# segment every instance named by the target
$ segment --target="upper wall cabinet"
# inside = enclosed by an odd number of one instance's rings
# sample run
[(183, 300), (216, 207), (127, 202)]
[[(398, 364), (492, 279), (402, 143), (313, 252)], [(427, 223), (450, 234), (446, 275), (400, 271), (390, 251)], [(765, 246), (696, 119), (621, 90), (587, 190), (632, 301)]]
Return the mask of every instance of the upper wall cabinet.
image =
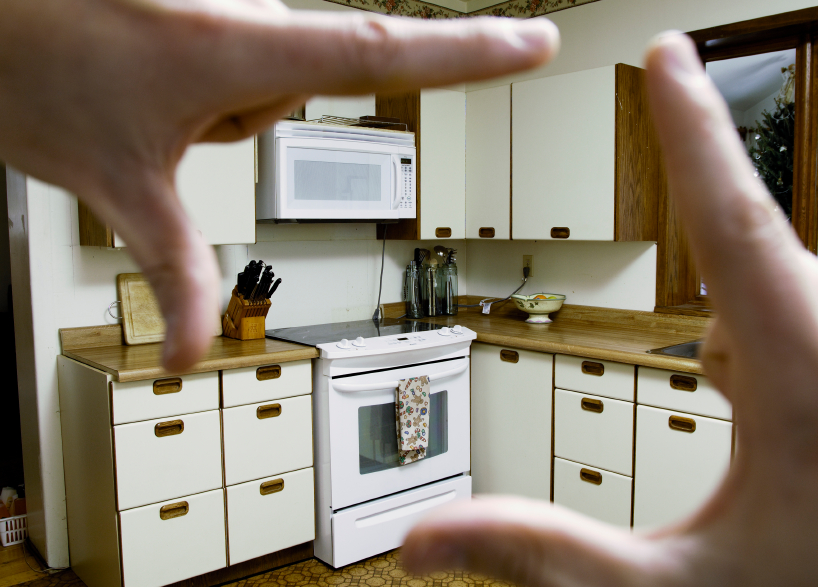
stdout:
[(482, 238), (509, 239), (511, 235), (510, 221), (511, 155), (511, 85), (470, 92), (466, 96), (466, 238)]
[[(227, 144), (198, 144), (190, 147), (178, 165), (176, 178), (177, 192), (186, 211), (209, 245), (255, 243), (255, 141), (253, 137), (239, 142)], [(121, 247), (126, 245), (111, 228), (98, 220), (84, 204), (79, 202), (79, 222), (80, 244), (90, 246)]]
[(378, 237), (382, 238), (385, 225), (387, 239), (421, 240), (446, 238), (459, 239), (465, 238), (464, 212), (465, 208), (465, 133), (465, 91), (434, 89), (395, 95), (377, 95), (376, 100), (376, 111), (378, 116), (396, 117), (408, 124), (408, 130), (416, 133), (417, 159), (417, 219), (401, 220), (398, 224), (378, 225)]
[(512, 87), (512, 222), (514, 239), (556, 239), (618, 241), (656, 241), (658, 236), (657, 221), (658, 204), (666, 188), (657, 140), (650, 122), (643, 70), (623, 64), (516, 83)]

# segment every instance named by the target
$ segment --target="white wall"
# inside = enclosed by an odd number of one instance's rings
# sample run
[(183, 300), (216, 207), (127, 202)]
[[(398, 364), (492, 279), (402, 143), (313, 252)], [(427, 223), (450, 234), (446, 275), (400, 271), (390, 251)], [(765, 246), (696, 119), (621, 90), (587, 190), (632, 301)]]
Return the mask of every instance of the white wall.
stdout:
[[(76, 208), (72, 197), (59, 189), (11, 172), (9, 179), (9, 213), (21, 414), (32, 541), (51, 566), (64, 566), (68, 561), (56, 366), (58, 328), (109, 323), (105, 310), (116, 297), (115, 275), (137, 270), (125, 251), (79, 247)], [(225, 302), (236, 274), (250, 257), (271, 262), (283, 281), (268, 320), (270, 327), (369, 317), (375, 307), (381, 243), (375, 241), (372, 225), (261, 227), (258, 244), (248, 247), (219, 247), (218, 254), (225, 275), (222, 293)], [(530, 287), (568, 292), (570, 302), (639, 309), (652, 308), (655, 247), (642, 244), (530, 243), (458, 243), (462, 293), (506, 295), (519, 283), (520, 254), (535, 255), (535, 276)], [(717, 3), (704, 0), (604, 0), (552, 15), (563, 32), (563, 54), (552, 67), (515, 78), (534, 78), (623, 62), (639, 65), (645, 42), (656, 32), (668, 28), (691, 30), (810, 6), (808, 0), (723, 0)], [(382, 303), (400, 300), (401, 272), (417, 243), (388, 242)], [(354, 9), (318, 0), (288, 0), (288, 4), (296, 8), (341, 11)], [(491, 87), (498, 82), (489, 82), (468, 87)]]

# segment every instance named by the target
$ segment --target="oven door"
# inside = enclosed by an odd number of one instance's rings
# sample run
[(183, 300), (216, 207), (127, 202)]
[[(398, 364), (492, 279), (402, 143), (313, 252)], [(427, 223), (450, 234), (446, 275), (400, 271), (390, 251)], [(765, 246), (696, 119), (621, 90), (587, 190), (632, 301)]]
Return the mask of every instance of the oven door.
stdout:
[[(358, 375), (332, 378), (329, 383), (330, 459), (332, 494), (331, 508), (335, 510), (432, 482), (468, 471), (470, 467), (470, 388), (469, 357)], [(397, 432), (395, 403), (398, 380), (425, 375), (430, 378), (429, 443), (425, 459), (402, 466), (398, 465)]]
[(401, 174), (401, 151), (407, 151), (395, 145), (328, 139), (304, 138), (279, 138), (277, 142), (277, 218), (283, 219), (396, 219), (400, 216), (398, 191)]

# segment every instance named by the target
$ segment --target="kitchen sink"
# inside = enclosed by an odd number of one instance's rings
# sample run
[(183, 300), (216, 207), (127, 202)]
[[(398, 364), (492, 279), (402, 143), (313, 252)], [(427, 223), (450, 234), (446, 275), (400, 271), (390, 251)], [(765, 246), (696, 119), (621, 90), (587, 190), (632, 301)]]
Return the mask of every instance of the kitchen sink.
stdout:
[(680, 357), (697, 359), (699, 354), (701, 345), (704, 341), (702, 339), (670, 346), (649, 350), (646, 352), (653, 354), (659, 354)]

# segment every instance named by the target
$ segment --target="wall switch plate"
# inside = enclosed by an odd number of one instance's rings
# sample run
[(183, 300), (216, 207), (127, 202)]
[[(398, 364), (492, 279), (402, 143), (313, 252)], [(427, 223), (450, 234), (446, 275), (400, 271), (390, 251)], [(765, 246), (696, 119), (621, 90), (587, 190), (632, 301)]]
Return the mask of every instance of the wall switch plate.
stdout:
[(523, 268), (528, 267), (529, 271), (528, 277), (533, 277), (533, 255), (523, 255)]

